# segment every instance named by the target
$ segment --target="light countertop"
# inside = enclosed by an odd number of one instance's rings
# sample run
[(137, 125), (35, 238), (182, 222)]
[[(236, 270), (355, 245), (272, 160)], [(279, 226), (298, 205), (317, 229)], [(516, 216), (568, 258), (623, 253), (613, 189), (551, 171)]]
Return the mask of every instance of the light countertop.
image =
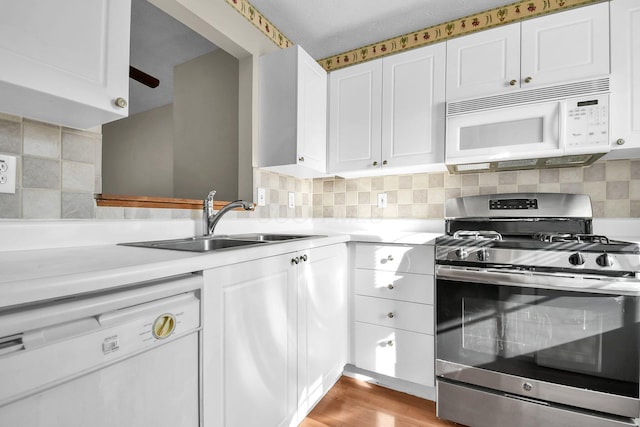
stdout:
[(49, 300), (74, 295), (110, 289), (146, 281), (267, 257), (348, 241), (349, 235), (336, 235), (324, 237), (278, 243), (269, 243), (256, 246), (203, 253), (112, 245), (104, 245), (2, 252), (0, 258), (0, 308), (39, 301)]

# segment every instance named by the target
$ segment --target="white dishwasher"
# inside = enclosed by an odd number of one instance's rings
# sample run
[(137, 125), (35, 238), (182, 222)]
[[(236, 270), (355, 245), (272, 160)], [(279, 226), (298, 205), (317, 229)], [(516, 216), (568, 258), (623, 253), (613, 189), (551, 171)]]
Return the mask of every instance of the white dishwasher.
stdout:
[(56, 301), (0, 311), (0, 427), (196, 427), (200, 426), (199, 335), (201, 326), (200, 299), (202, 275), (190, 274), (141, 284), (121, 290), (68, 298)]

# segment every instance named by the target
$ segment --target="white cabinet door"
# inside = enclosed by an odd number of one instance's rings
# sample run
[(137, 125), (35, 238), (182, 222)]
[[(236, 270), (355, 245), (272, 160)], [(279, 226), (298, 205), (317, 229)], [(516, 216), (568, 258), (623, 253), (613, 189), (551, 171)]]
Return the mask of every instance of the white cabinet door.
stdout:
[(356, 322), (355, 331), (356, 365), (360, 368), (397, 378), (432, 387), (434, 386), (434, 336), (360, 322)]
[(372, 269), (396, 272), (404, 272), (434, 275), (434, 247), (430, 245), (384, 245), (361, 243), (356, 246), (355, 268)]
[(261, 57), (259, 75), (259, 153), (257, 161), (258, 166), (302, 178), (324, 176), (327, 168), (326, 152), (327, 148), (326, 129), (327, 72), (299, 46), (293, 46)]
[(611, 121), (612, 151), (606, 158), (614, 156), (623, 158), (631, 155), (628, 149), (634, 149), (633, 157), (640, 157), (640, 3), (636, 0), (616, 0), (611, 3), (611, 57), (612, 67), (611, 90)]
[(410, 301), (425, 304), (434, 304), (434, 276), (430, 275), (408, 273), (396, 271), (386, 271), (362, 269), (360, 268), (355, 270), (355, 278), (354, 289), (356, 294), (389, 299)]
[(299, 55), (298, 65), (299, 89), (297, 106), (299, 110), (298, 133), (298, 164), (325, 173), (327, 166), (327, 130), (327, 73), (315, 60), (308, 55)]
[(355, 314), (355, 320), (357, 321), (406, 330), (411, 330), (420, 333), (434, 335), (434, 314), (433, 305), (421, 304), (412, 302), (378, 298), (360, 295), (356, 295), (354, 300)]
[(116, 99), (128, 100), (129, 68), (130, 0), (108, 1), (68, 0), (64, 2), (53, 2), (45, 0), (27, 0), (3, 3), (0, 18), (0, 99), (0, 111), (20, 116), (76, 128), (88, 128), (127, 116), (129, 108), (116, 106)]
[(382, 60), (375, 60), (331, 72), (329, 78), (329, 169), (331, 173), (346, 172), (360, 170), (376, 170), (381, 161), (381, 117), (382, 95)]
[(445, 66), (446, 48), (444, 42), (434, 45), (391, 56), (383, 59), (382, 153), (382, 167), (399, 167), (444, 162)]
[(204, 421), (207, 426), (283, 427), (291, 425), (295, 412), (297, 378), (296, 367), (296, 295), (297, 271), (291, 264), (292, 255), (288, 254), (205, 271), (203, 338), (203, 373)]
[(447, 59), (446, 76), (447, 100), (453, 100), (503, 92), (520, 88), (520, 23), (515, 23), (453, 39), (447, 41)]
[(447, 101), (507, 93), (511, 91), (552, 85), (606, 75), (609, 71), (609, 2), (579, 8), (503, 26), (447, 41)]
[(609, 2), (597, 4), (522, 22), (521, 45), (521, 86), (525, 88), (543, 86), (561, 82), (579, 80), (591, 77), (596, 77), (609, 74)]
[(341, 375), (347, 361), (348, 331), (348, 319), (346, 257), (346, 244), (338, 244), (305, 251), (301, 256), (305, 260), (299, 264), (298, 307), (298, 404), (299, 422), (303, 419), (306, 415), (334, 384)]

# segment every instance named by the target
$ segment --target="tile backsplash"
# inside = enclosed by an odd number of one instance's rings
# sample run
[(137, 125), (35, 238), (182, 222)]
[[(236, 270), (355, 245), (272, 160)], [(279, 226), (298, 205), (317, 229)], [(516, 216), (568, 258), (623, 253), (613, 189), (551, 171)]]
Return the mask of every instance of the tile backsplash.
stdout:
[(48, 219), (69, 218), (94, 218), (95, 214), (94, 192), (101, 192), (101, 164), (102, 141), (100, 132), (80, 131), (6, 115), (0, 113), (0, 153), (17, 156), (16, 194), (0, 193), (0, 218)]
[[(520, 192), (560, 192), (589, 194), (592, 201), (594, 217), (609, 218), (640, 218), (640, 160), (601, 160), (588, 167), (551, 169), (451, 175), (446, 172), (350, 179), (334, 178), (313, 180), (313, 217), (362, 218), (396, 218), (435, 219), (442, 218), (445, 199), (482, 194)], [(378, 196), (381, 192), (387, 194), (387, 208), (378, 208)]]
[[(449, 198), (481, 194), (515, 192), (563, 192), (587, 194), (591, 197), (595, 218), (640, 218), (640, 160), (601, 160), (588, 167), (454, 175), (444, 172), (349, 179), (337, 178), (299, 179), (260, 169), (254, 169), (254, 186), (266, 189), (266, 206), (257, 208), (253, 213), (237, 212), (236, 217), (269, 218), (389, 218), (438, 219), (443, 217), (444, 201)], [(201, 212), (164, 209), (115, 208), (96, 208), (93, 194), (101, 191), (102, 141), (100, 132), (80, 131), (6, 115), (0, 114), (0, 153), (17, 156), (18, 171), (15, 194), (0, 194), (0, 218), (48, 219), (65, 218), (138, 219), (199, 218)], [(387, 194), (387, 208), (377, 208), (379, 193)], [(289, 192), (294, 194), (295, 208), (288, 208)]]

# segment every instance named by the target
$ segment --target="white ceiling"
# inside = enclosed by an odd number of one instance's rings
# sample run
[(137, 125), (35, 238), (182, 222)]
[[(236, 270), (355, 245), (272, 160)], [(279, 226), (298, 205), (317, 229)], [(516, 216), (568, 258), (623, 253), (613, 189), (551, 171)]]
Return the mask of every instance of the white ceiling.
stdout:
[(342, 0), (248, 0), (287, 37), (294, 43), (302, 46), (313, 58), (317, 60), (417, 30), (511, 3), (510, 0)]
[(133, 0), (131, 22), (130, 65), (160, 80), (160, 85), (156, 88), (150, 88), (130, 78), (129, 109), (129, 115), (131, 115), (169, 104), (173, 102), (173, 67), (217, 49), (215, 45), (165, 13), (145, 0)]

